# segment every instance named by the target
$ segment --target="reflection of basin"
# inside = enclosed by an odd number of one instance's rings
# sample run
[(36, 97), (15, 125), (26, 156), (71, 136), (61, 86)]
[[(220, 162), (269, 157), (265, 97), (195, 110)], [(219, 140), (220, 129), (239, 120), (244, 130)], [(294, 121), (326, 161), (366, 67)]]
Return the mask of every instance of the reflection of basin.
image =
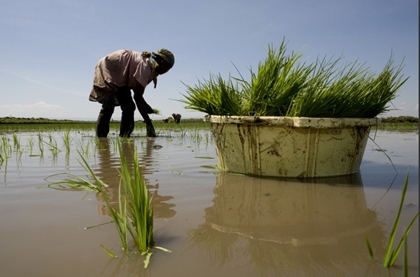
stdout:
[[(348, 177), (332, 178), (318, 180), (314, 183), (298, 183), (291, 181), (286, 181), (252, 178), (241, 175), (225, 175), (218, 175), (218, 181), (215, 191), (216, 196), (213, 207), (206, 209), (206, 219), (212, 226), (220, 231), (239, 233), (254, 238), (298, 245), (315, 243), (326, 244), (337, 243), (338, 238), (347, 235), (364, 234), (375, 222), (375, 213), (367, 209), (364, 192), (359, 174)], [(353, 186), (337, 186), (341, 184), (349, 184)]]
[(314, 267), (330, 272), (335, 271), (337, 266), (344, 262), (352, 267), (360, 263), (369, 264), (368, 252), (364, 235), (368, 236), (373, 249), (383, 251), (384, 234), (376, 218), (376, 213), (367, 207), (360, 174), (340, 177), (317, 179), (304, 181), (257, 178), (242, 175), (220, 174), (217, 179), (213, 206), (205, 209), (205, 223), (195, 230), (191, 230), (192, 241), (197, 244), (204, 244), (212, 253), (211, 257), (218, 257), (222, 261), (239, 257), (225, 256), (237, 252), (238, 245), (247, 244), (245, 252), (250, 254), (251, 260), (261, 268), (282, 267), (287, 265), (288, 269), (310, 270)]

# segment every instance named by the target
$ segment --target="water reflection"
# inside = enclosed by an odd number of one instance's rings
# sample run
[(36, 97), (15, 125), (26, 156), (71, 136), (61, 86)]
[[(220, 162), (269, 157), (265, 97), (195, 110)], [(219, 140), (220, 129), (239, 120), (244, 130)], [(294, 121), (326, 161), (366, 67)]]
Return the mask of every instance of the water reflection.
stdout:
[[(106, 189), (106, 193), (112, 205), (118, 206), (118, 189), (120, 178), (119, 172), (118, 171), (120, 167), (120, 161), (117, 142), (106, 138), (98, 139), (97, 149), (98, 153), (98, 167), (93, 169), (94, 173), (103, 181), (110, 186)], [(145, 181), (152, 197), (153, 210), (155, 218), (168, 218), (173, 217), (177, 212), (174, 210), (175, 204), (168, 202), (174, 198), (171, 196), (163, 196), (158, 193), (159, 184), (151, 185), (146, 177)], [(153, 139), (147, 139), (146, 143), (140, 147), (137, 147), (139, 154), (139, 164), (144, 175), (150, 174), (154, 171), (153, 166), (152, 151), (160, 147), (156, 146)], [(135, 147), (135, 141), (131, 139), (121, 139), (122, 152), (126, 160), (128, 165), (133, 166), (134, 153)], [(110, 215), (105, 203), (98, 206), (98, 212), (102, 215)], [(100, 202), (104, 202), (103, 198), (101, 193), (97, 193), (96, 197)]]
[(385, 235), (377, 219), (376, 213), (367, 207), (363, 186), (360, 174), (343, 177), (317, 179), (313, 182), (305, 181), (255, 178), (241, 175), (219, 174), (215, 188), (214, 206), (205, 209), (205, 223), (189, 232), (190, 242), (200, 246), (206, 250), (210, 259), (223, 265), (237, 259), (244, 259), (261, 271), (264, 276), (281, 269), (282, 275), (304, 276), (311, 275), (322, 276), (347, 273), (364, 273), (371, 264), (364, 236), (367, 235), (374, 250), (382, 254)]

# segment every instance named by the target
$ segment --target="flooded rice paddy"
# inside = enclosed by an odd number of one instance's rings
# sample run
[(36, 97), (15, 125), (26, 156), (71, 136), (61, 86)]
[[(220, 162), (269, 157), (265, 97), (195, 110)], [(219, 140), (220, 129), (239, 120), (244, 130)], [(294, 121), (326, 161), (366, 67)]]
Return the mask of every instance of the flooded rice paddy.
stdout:
[[(109, 186), (107, 193), (116, 204), (118, 198), (119, 162), (116, 134), (99, 142), (91, 131), (68, 131), (0, 133), (3, 159), (0, 169), (0, 276), (252, 276), (403, 276), (402, 251), (395, 267), (388, 269), (381, 266), (387, 242), (400, 201), (402, 187), (409, 167), (409, 185), (397, 239), (418, 210), (418, 132), (406, 132), (371, 131), (372, 140), (368, 141), (360, 173), (350, 176), (311, 180), (258, 178), (218, 172), (214, 143), (209, 131), (161, 131), (159, 137), (151, 139), (140, 134), (122, 143), (126, 159), (129, 163), (136, 148), (153, 202), (155, 225), (154, 234), (156, 245), (171, 249), (171, 254), (156, 250), (147, 269), (143, 268), (143, 256), (136, 254), (125, 254), (120, 248), (118, 236), (102, 197), (94, 192), (60, 190), (47, 187), (50, 182), (65, 178), (68, 173), (87, 178), (87, 173), (79, 163), (80, 155), (86, 158), (93, 171)], [(418, 276), (419, 229), (417, 220), (408, 238), (408, 258), (410, 276)], [(365, 239), (367, 235), (376, 259), (371, 261)], [(112, 259), (103, 251), (101, 244), (119, 256)]]

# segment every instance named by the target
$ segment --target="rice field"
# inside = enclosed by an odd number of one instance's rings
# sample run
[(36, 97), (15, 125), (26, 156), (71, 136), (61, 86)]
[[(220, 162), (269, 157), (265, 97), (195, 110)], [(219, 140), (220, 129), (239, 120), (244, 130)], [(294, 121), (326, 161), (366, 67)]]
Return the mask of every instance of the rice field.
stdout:
[[(406, 175), (409, 169), (408, 185), (396, 238), (400, 239), (405, 228), (418, 211), (418, 132), (372, 130), (365, 154), (360, 173), (352, 176), (307, 180), (259, 178), (218, 172), (213, 138), (207, 125), (170, 124), (157, 126), (158, 138), (147, 138), (140, 122), (131, 139), (120, 140), (117, 136), (118, 124), (113, 125), (109, 139), (99, 140), (94, 136), (94, 126), (56, 125), (3, 128), (0, 135), (0, 271), (2, 276), (260, 276), (398, 276), (405, 274), (403, 250), (393, 267), (385, 268), (382, 264), (392, 227), (401, 199), (401, 193)], [(121, 242), (111, 210), (122, 211), (120, 185), (124, 171), (133, 172), (137, 169), (143, 178), (153, 212), (152, 225), (153, 245), (161, 248), (154, 250), (146, 269), (144, 263), (146, 258), (137, 250), (135, 239), (127, 235), (127, 252)], [(407, 255), (409, 276), (418, 276), (418, 221), (408, 234)], [(94, 182), (83, 161), (97, 178), (107, 185), (102, 192), (60, 183), (71, 175)], [(367, 235), (373, 254), (373, 261), (366, 243)]]

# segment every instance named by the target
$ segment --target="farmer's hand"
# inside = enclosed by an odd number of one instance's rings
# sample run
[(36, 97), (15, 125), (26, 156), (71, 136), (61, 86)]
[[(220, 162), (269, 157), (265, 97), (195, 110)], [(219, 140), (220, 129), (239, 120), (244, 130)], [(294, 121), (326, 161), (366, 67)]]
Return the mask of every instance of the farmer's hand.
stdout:
[(152, 109), (154, 108), (149, 107), (151, 106), (149, 105), (145, 102), (146, 108), (147, 113), (149, 114), (153, 114), (156, 112)]
[(148, 137), (156, 137), (156, 135), (154, 127), (152, 124), (146, 124), (147, 136)]

